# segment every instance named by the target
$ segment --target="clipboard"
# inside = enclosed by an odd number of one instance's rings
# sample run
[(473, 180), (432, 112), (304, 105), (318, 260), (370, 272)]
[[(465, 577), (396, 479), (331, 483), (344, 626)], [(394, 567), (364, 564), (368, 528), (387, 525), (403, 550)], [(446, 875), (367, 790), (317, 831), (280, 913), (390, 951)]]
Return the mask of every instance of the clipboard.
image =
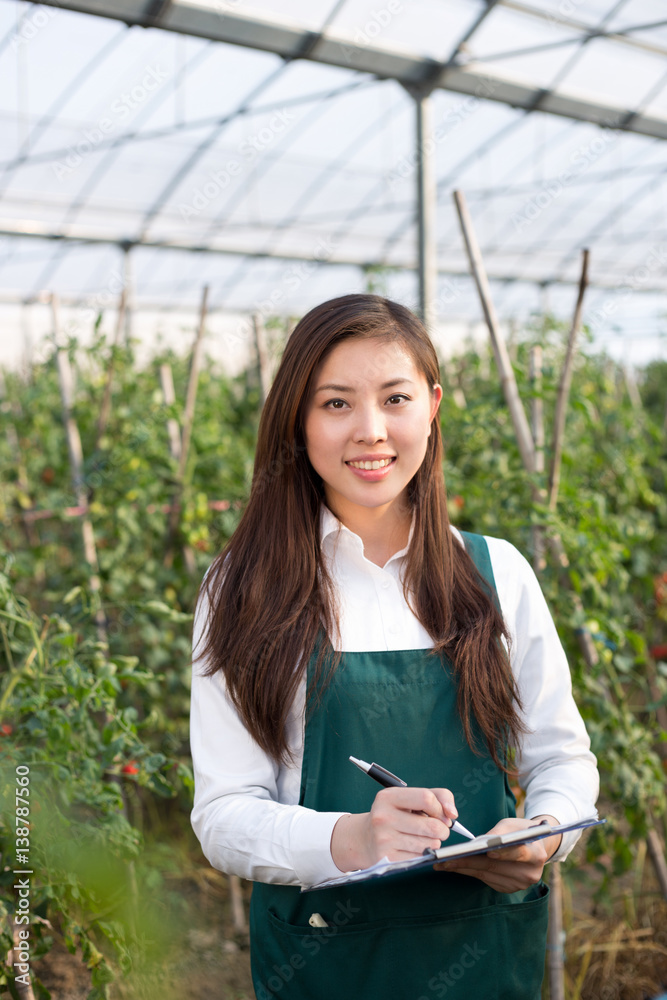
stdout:
[(575, 830), (583, 829), (604, 824), (606, 820), (593, 817), (567, 824), (553, 825), (543, 822), (529, 828), (502, 833), (489, 833), (459, 844), (445, 846), (438, 849), (426, 851), (423, 855), (401, 861), (390, 862), (387, 858), (382, 859), (371, 867), (343, 874), (339, 877), (332, 878), (300, 889), (304, 892), (368, 881), (385, 876), (429, 868), (438, 862), (454, 860), (510, 846), (516, 846)]

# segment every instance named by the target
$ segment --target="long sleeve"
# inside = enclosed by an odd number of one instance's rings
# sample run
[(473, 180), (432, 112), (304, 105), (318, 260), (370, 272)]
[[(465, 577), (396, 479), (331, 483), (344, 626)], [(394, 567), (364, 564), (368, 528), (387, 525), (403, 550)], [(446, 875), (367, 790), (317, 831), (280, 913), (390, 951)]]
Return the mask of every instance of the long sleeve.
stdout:
[[(595, 757), (590, 750), (590, 741), (572, 694), (569, 666), (552, 617), (533, 570), (523, 556), (509, 543), (498, 539), (487, 538), (503, 614), (512, 635), (511, 661), (528, 731), (517, 759), (519, 782), (526, 792), (525, 815), (529, 817), (544, 814), (552, 815), (564, 823), (597, 815), (595, 805), (599, 789), (599, 780)], [(564, 834), (562, 843), (554, 859), (561, 860), (568, 854), (580, 836), (579, 832)]]
[[(220, 870), (258, 881), (291, 884), (309, 884), (341, 874), (330, 856), (331, 833), (340, 813), (321, 813), (298, 806), (300, 768), (281, 768), (265, 754), (248, 733), (229, 699), (220, 673), (208, 677), (201, 674), (206, 664), (195, 658), (192, 675), (190, 737), (195, 781), (194, 806), (191, 815), (192, 826), (211, 865)], [(293, 706), (289, 727), (290, 735), (300, 755), (303, 729), (302, 702)], [(196, 653), (206, 619), (205, 606), (201, 603), (196, 614), (193, 645)]]

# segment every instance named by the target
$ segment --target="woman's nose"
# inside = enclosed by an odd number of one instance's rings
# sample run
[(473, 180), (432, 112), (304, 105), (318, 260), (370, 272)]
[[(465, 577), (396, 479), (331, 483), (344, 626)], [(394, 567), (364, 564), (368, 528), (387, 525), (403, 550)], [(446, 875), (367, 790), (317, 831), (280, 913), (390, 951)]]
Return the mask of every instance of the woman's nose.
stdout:
[(358, 419), (355, 428), (354, 439), (357, 441), (364, 441), (368, 443), (372, 443), (386, 439), (387, 434), (385, 417), (381, 410), (376, 406), (369, 406), (358, 409)]

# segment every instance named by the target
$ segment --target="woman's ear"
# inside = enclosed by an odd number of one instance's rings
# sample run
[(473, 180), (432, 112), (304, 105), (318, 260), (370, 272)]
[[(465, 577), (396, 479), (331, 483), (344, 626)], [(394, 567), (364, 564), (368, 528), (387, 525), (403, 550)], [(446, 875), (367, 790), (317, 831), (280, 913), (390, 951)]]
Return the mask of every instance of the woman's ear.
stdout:
[(430, 434), (431, 425), (437, 413), (443, 394), (442, 386), (439, 384), (435, 384), (432, 391), (432, 405), (429, 420), (429, 436)]

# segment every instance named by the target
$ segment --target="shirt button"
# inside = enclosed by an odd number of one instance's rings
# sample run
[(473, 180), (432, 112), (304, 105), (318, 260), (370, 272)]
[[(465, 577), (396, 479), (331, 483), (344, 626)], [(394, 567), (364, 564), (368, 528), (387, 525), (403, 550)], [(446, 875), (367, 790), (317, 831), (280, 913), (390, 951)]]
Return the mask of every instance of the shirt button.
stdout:
[(382, 580), (382, 586), (385, 590), (391, 587), (391, 580), (387, 578), (386, 578)]
[(398, 624), (393, 622), (388, 625), (388, 632), (393, 635), (400, 633), (400, 628)]

